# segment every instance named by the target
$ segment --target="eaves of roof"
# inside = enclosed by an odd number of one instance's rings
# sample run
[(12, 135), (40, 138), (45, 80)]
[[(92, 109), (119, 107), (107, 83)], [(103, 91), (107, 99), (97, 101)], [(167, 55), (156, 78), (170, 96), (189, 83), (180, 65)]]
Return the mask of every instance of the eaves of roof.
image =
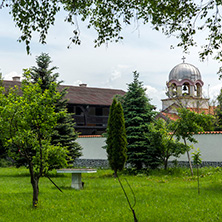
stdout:
[[(112, 103), (114, 96), (119, 95), (123, 96), (126, 92), (122, 90), (114, 89), (101, 88), (85, 87), (76, 86), (64, 85), (60, 85), (58, 89), (59, 90), (67, 89), (67, 93), (65, 97), (68, 101), (68, 103), (74, 104), (97, 105), (110, 106)], [(13, 88), (16, 84), (20, 89), (21, 85), (21, 82), (17, 81), (4, 80), (3, 83), (6, 90), (6, 92), (9, 88)]]

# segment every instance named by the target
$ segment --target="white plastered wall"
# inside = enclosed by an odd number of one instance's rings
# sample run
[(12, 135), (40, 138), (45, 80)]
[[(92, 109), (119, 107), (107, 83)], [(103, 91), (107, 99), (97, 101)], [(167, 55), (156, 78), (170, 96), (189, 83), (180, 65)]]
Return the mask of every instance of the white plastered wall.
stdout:
[[(199, 148), (201, 153), (201, 157), (203, 161), (222, 161), (222, 134), (197, 134), (199, 135), (194, 135), (195, 139), (199, 142), (195, 144), (193, 144), (195, 148)], [(102, 148), (102, 147), (106, 145), (104, 137), (91, 137), (89, 138), (78, 138), (77, 141), (83, 148), (82, 152), (83, 154), (84, 155), (79, 158), (82, 159), (107, 159), (107, 155), (106, 150)], [(178, 161), (187, 161), (187, 154), (185, 154), (178, 158)], [(190, 156), (192, 156), (192, 154), (193, 150), (190, 151)], [(169, 160), (174, 160), (175, 158), (173, 157)]]

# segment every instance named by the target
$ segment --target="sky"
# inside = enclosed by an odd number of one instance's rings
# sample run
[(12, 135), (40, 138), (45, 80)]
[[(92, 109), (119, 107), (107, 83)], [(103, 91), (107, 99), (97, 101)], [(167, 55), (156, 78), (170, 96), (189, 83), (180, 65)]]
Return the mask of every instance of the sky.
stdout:
[[(124, 26), (123, 33), (124, 39), (119, 43), (109, 43), (98, 48), (94, 48), (93, 40), (97, 37), (95, 31), (86, 29), (86, 23), (79, 22), (80, 36), (82, 42), (81, 46), (73, 45), (68, 50), (67, 46), (71, 43), (69, 39), (72, 35), (74, 27), (64, 22), (65, 14), (62, 12), (57, 15), (55, 25), (50, 28), (46, 45), (41, 45), (38, 41), (38, 35), (34, 34), (31, 46), (31, 55), (27, 55), (24, 43), (20, 43), (17, 41), (21, 33), (13, 21), (6, 8), (0, 10), (0, 71), (2, 72), (4, 80), (11, 80), (13, 76), (22, 76), (23, 69), (29, 68), (36, 65), (35, 59), (43, 52), (48, 53), (52, 61), (52, 66), (58, 67), (59, 79), (63, 80), (63, 84), (77, 86), (81, 83), (86, 83), (88, 87), (92, 87), (121, 89), (127, 91), (127, 85), (133, 81), (133, 72), (137, 70), (140, 74), (140, 81), (142, 81), (146, 90), (147, 96), (151, 99), (151, 103), (157, 107), (157, 110), (161, 110), (162, 106), (161, 99), (167, 98), (165, 94), (166, 90), (166, 82), (168, 79), (170, 71), (177, 65), (182, 62), (182, 56), (186, 57), (186, 62), (194, 65), (199, 69), (204, 83), (203, 91), (205, 98), (209, 96), (211, 100), (216, 99), (222, 86), (222, 80), (219, 80), (217, 73), (220, 66), (217, 62), (209, 58), (205, 62), (201, 62), (198, 55), (199, 47), (191, 48), (189, 54), (184, 54), (181, 48), (171, 49), (170, 45), (176, 45), (177, 41), (175, 37), (167, 37), (163, 34), (152, 29), (150, 25), (134, 24), (128, 26)], [(203, 41), (201, 37), (198, 43)]]

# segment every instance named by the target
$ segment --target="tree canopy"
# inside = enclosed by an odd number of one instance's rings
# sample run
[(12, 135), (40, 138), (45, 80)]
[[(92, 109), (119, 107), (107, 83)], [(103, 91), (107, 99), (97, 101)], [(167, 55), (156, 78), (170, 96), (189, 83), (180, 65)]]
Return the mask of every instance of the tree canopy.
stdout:
[[(214, 117), (210, 115), (207, 115), (203, 113), (196, 113), (185, 108), (180, 108), (179, 110), (178, 108), (178, 113), (179, 119), (172, 123), (172, 127), (173, 133), (178, 140), (182, 139), (183, 140), (185, 145), (187, 145), (187, 141), (194, 143), (195, 143), (199, 142), (194, 138), (194, 134), (197, 134), (201, 132), (209, 130), (209, 131), (214, 129)], [(190, 167), (192, 176), (193, 174), (192, 165), (190, 159), (189, 152), (187, 151), (187, 152), (188, 159)]]
[[(68, 113), (64, 116), (61, 116), (58, 120), (57, 124), (54, 128), (52, 135), (52, 144), (56, 145), (59, 144), (62, 146), (67, 147), (72, 161), (81, 156), (81, 147), (76, 141), (78, 135), (74, 128), (75, 124), (73, 119), (70, 113)], [(36, 59), (37, 66), (31, 67), (30, 72), (30, 78), (33, 83), (39, 83), (42, 90), (42, 92), (50, 88), (50, 85), (56, 83), (57, 85), (57, 91), (61, 82), (58, 81), (59, 74), (53, 72), (58, 68), (54, 66), (50, 67), (52, 61), (50, 57), (47, 53), (41, 53)], [(67, 99), (64, 98), (67, 93), (66, 87), (63, 91), (60, 90), (61, 98), (55, 102), (55, 111), (58, 112), (63, 111), (67, 109)]]
[(49, 67), (52, 62), (50, 56), (46, 53), (41, 53), (40, 55), (36, 57), (36, 62), (37, 66), (32, 66), (30, 71), (31, 79), (34, 83), (38, 82), (40, 78), (41, 80), (40, 85), (42, 89), (43, 92), (51, 86), (49, 85), (53, 82), (57, 83), (57, 79), (59, 76), (59, 74), (57, 73), (52, 73), (58, 68), (54, 66), (54, 67), (51, 68)]
[(31, 178), (31, 182), (33, 189), (33, 206), (36, 207), (38, 202), (39, 186), (38, 187), (39, 179), (43, 176), (47, 176), (50, 169), (64, 167), (67, 165), (67, 158), (68, 152), (67, 147), (63, 147), (59, 145), (52, 145), (51, 138), (54, 128), (59, 118), (66, 115), (66, 111), (55, 112), (55, 102), (61, 98), (61, 94), (56, 91), (56, 84), (52, 83), (49, 88), (43, 92), (39, 83), (32, 84), (29, 80), (29, 72), (27, 71), (25, 80), (23, 80), (21, 89), (22, 95), (19, 95), (18, 91), (18, 87), (11, 89), (7, 95), (4, 92), (4, 87), (0, 87), (0, 117), (0, 132), (4, 143), (7, 147), (8, 154), (16, 161), (22, 157), (25, 159), (24, 166), (27, 166), (29, 170)]
[(135, 70), (134, 74), (134, 78), (133, 82), (128, 85), (128, 90), (123, 99), (123, 106), (125, 122), (126, 131), (127, 139), (127, 162), (131, 164), (131, 166), (139, 170), (145, 167), (154, 167), (155, 163), (156, 154), (151, 148), (148, 136), (149, 130), (148, 125), (153, 119), (154, 114), (155, 114), (154, 110), (154, 106), (150, 105), (150, 99), (147, 98), (145, 92), (146, 89), (143, 87), (143, 83), (139, 81), (139, 74)]
[(114, 170), (114, 175), (116, 178), (117, 174), (117, 170), (121, 171), (124, 167), (127, 158), (126, 149), (127, 142), (126, 137), (125, 122), (124, 118), (123, 109), (121, 103), (116, 101), (115, 97), (110, 108), (108, 123), (107, 130), (107, 138), (106, 142), (107, 146), (106, 149), (108, 155), (108, 159), (110, 167)]
[(117, 42), (123, 39), (122, 32), (123, 27), (131, 24), (136, 21), (145, 24), (150, 23), (154, 29), (162, 32), (168, 36), (175, 36), (180, 39), (178, 46), (182, 46), (186, 52), (190, 46), (196, 45), (195, 37), (200, 34), (205, 36), (205, 43), (202, 51), (199, 56), (204, 59), (209, 55), (214, 55), (217, 60), (222, 61), (222, 56), (221, 45), (222, 41), (221, 18), (220, 11), (222, 6), (222, 2), (217, 0), (166, 0), (162, 1), (148, 0), (139, 1), (135, 0), (111, 0), (107, 1), (101, 0), (77, 0), (73, 1), (67, 0), (58, 1), (52, 0), (25, 0), (19, 1), (13, 0), (9, 2), (6, 0), (2, 0), (1, 8), (8, 6), (15, 22), (21, 32), (20, 41), (24, 41), (27, 47), (27, 51), (30, 52), (30, 43), (32, 39), (33, 32), (39, 32), (40, 43), (46, 43), (46, 38), (49, 28), (55, 24), (55, 16), (62, 8), (67, 13), (65, 21), (74, 25), (73, 36), (70, 37), (72, 43), (81, 44), (80, 31), (78, 24), (78, 19), (84, 22), (88, 28), (96, 29), (97, 35), (95, 39), (95, 46), (99, 46), (104, 43), (113, 42)]
[(168, 161), (170, 157), (174, 157), (176, 158), (180, 157), (180, 155), (185, 153), (188, 149), (189, 151), (189, 146), (182, 143), (177, 140), (179, 139), (174, 139), (172, 134), (171, 133), (171, 126), (172, 122), (168, 123), (162, 119), (158, 119), (149, 125), (150, 130), (149, 137), (150, 143), (153, 149), (158, 151), (157, 154), (156, 159), (159, 160), (159, 163), (164, 165), (164, 168), (167, 169), (168, 165)]
[(220, 93), (217, 98), (218, 105), (216, 109), (216, 116), (215, 114), (216, 119), (215, 123), (216, 127), (215, 125), (215, 130), (222, 130), (222, 90), (221, 88)]

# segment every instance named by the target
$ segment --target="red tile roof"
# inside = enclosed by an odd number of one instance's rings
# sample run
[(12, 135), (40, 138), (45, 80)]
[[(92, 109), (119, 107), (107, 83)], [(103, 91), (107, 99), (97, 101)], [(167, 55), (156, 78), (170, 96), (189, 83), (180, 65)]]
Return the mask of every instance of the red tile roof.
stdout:
[(169, 119), (175, 121), (180, 118), (179, 117), (178, 115), (174, 113), (169, 113), (161, 112), (155, 117), (158, 118), (162, 118), (166, 120), (167, 119)]
[(101, 138), (104, 136), (100, 135), (79, 135), (78, 138)]
[(218, 107), (214, 106), (209, 106), (208, 110), (207, 108), (188, 108), (189, 110), (197, 113), (201, 113), (204, 112), (206, 114), (215, 115), (216, 109)]
[[(78, 138), (101, 138), (104, 136), (100, 135), (79, 135)], [(198, 134), (222, 134), (222, 131), (206, 131), (204, 132), (198, 132)], [(173, 132), (169, 133), (172, 134), (172, 133)]]

